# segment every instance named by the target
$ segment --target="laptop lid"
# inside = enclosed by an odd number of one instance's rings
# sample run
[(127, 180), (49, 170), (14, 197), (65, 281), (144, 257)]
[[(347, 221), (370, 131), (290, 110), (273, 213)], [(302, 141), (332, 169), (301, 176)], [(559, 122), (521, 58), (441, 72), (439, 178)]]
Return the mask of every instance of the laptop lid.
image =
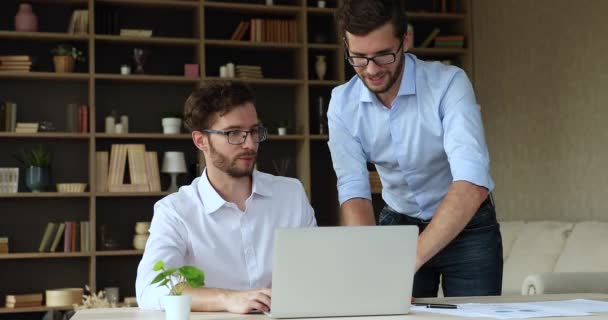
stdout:
[(408, 314), (410, 306), (416, 255), (418, 228), (414, 226), (368, 226), (366, 227), (330, 227), (295, 229), (278, 229), (276, 232), (273, 263), (272, 296), (270, 316), (274, 318), (285, 318)]

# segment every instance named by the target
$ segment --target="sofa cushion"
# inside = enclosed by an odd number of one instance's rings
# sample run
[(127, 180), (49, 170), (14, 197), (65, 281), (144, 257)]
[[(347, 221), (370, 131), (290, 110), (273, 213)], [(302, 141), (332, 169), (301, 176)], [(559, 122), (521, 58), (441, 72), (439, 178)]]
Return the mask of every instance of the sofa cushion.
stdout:
[(571, 234), (566, 241), (565, 247), (556, 264), (554, 272), (604, 272), (608, 271), (608, 222), (587, 221), (576, 224)]
[(523, 225), (515, 240), (508, 256), (504, 263), (503, 280), (503, 294), (520, 294), (523, 281), (527, 275), (534, 273), (552, 272), (556, 262), (565, 244), (565, 241), (570, 231), (573, 227), (573, 223), (550, 221), (539, 221), (535, 222), (529, 222)]
[(510, 253), (517, 236), (521, 231), (525, 223), (525, 222), (520, 220), (518, 221), (500, 221), (500, 229), (502, 238), (503, 248), (503, 259), (506, 260)]

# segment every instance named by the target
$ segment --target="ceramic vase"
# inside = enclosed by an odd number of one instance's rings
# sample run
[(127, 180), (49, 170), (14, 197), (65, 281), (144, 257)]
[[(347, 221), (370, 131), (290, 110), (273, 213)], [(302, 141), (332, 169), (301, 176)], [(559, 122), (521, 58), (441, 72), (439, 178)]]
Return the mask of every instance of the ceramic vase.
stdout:
[(33, 13), (31, 5), (27, 3), (22, 3), (19, 5), (19, 9), (15, 17), (15, 30), (25, 32), (36, 32), (38, 28), (38, 21), (36, 15)]
[(323, 80), (324, 80), (327, 69), (326, 57), (322, 55), (316, 55), (315, 69), (318, 79)]

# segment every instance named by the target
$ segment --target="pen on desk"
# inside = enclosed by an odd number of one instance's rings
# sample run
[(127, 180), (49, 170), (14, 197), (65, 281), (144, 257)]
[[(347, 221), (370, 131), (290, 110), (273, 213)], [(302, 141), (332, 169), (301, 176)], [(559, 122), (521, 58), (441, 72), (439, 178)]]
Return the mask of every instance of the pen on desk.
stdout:
[(450, 309), (457, 309), (457, 306), (452, 304), (446, 304), (428, 303), (415, 303), (412, 305), (420, 306), (424, 306), (427, 308)]

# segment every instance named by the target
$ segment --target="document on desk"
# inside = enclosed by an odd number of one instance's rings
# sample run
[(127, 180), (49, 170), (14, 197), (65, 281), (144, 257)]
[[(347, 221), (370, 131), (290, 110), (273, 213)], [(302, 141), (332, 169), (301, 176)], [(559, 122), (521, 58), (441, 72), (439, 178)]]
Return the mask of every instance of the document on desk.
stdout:
[(427, 312), (436, 313), (454, 316), (469, 317), (486, 317), (498, 319), (521, 319), (545, 317), (588, 316), (595, 312), (605, 312), (608, 303), (590, 300), (579, 299), (575, 300), (539, 302), (517, 303), (486, 303), (482, 304), (478, 303), (459, 304), (457, 309), (437, 309), (418, 306), (413, 306), (411, 310), (419, 312)]

